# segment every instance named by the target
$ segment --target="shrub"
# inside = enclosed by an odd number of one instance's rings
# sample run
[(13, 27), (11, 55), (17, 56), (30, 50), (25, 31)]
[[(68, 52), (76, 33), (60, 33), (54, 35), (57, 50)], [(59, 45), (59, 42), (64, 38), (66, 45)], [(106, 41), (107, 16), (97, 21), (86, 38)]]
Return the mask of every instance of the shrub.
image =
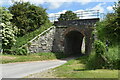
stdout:
[(119, 56), (120, 56), (118, 53), (118, 46), (112, 46), (114, 47), (110, 47), (108, 52), (105, 53), (105, 55), (108, 60), (108, 62), (105, 67), (111, 69), (120, 69), (119, 65), (120, 67), (120, 60)]
[(12, 26), (10, 22), (6, 22), (6, 24), (2, 23), (1, 22), (0, 27), (1, 25), (3, 29), (2, 30), (2, 48), (5, 49), (10, 49), (15, 43), (16, 42), (15, 38), (14, 29), (13, 31)]
[(106, 65), (105, 64), (107, 63), (103, 57), (96, 55), (96, 53), (94, 53), (90, 55), (87, 62), (86, 63), (86, 68), (89, 69), (98, 69), (107, 68), (105, 67)]
[[(109, 51), (107, 52), (103, 50), (106, 50), (102, 48), (97, 46), (99, 45), (97, 44), (99, 43), (100, 45), (99, 46), (102, 44), (103, 45), (105, 44), (102, 43), (96, 42), (95, 43), (95, 44), (97, 47), (95, 47), (95, 51), (94, 49), (91, 54), (89, 56), (88, 60), (86, 64), (86, 68), (91, 69), (105, 68), (108, 69), (120, 69), (119, 65), (120, 67), (120, 60), (118, 52), (118, 47), (117, 46), (109, 47)], [(101, 50), (99, 50), (99, 49), (101, 48)], [(99, 48), (98, 50), (97, 48), (98, 48)]]
[(17, 30), (17, 28), (11, 24), (10, 20), (12, 19), (12, 14), (10, 14), (10, 13), (6, 8), (2, 7), (0, 7), (0, 13), (1, 11), (0, 15), (1, 15), (0, 23), (1, 21), (0, 26), (2, 30), (0, 30), (0, 33), (2, 33), (2, 48), (5, 49), (10, 49), (15, 43), (16, 42), (15, 37)]
[(21, 48), (17, 49), (18, 50), (14, 53), (17, 55), (28, 55), (27, 50), (23, 48)]
[(104, 67), (107, 62), (107, 60), (105, 56), (104, 55), (104, 54), (106, 51), (104, 43), (98, 40), (97, 39), (94, 43), (94, 49), (95, 49), (94, 53), (92, 53), (89, 57), (86, 67), (90, 69), (93, 69), (104, 68)]
[(94, 43), (95, 54), (96, 53), (98, 55), (104, 54), (106, 50), (106, 48), (103, 42), (102, 42), (98, 40), (97, 39)]
[(17, 55), (28, 55), (28, 50), (25, 48), (19, 48), (17, 49), (4, 49), (4, 53), (2, 54), (6, 54)]
[(113, 13), (107, 13), (107, 14), (104, 20), (101, 21), (96, 24), (97, 35), (100, 40), (104, 41), (109, 40), (112, 45), (117, 45), (120, 40), (120, 36), (119, 38), (120, 32), (119, 33), (120, 29), (120, 0), (118, 0), (118, 2), (114, 5), (113, 9), (114, 7), (114, 9)]

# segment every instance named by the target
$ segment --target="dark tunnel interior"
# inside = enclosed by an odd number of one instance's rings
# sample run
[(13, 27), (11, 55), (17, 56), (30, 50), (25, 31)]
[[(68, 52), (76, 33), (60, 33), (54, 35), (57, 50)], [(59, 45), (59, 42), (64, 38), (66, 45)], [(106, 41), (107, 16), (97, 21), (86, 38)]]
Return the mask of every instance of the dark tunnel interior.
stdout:
[(67, 35), (66, 33), (65, 40), (65, 46), (64, 50), (65, 48), (65, 53), (68, 54), (77, 55), (81, 54), (81, 49), (83, 38), (84, 37), (83, 34), (79, 33), (81, 32), (75, 31), (70, 31)]

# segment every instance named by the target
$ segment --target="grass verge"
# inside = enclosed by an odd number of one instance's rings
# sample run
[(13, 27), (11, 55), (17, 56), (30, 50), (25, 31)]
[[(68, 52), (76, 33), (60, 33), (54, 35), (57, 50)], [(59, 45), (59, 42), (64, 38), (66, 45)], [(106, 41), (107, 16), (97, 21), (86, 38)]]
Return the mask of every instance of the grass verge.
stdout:
[(53, 69), (47, 70), (49, 71), (33, 74), (26, 77), (28, 78), (42, 78), (40, 77), (45, 78), (118, 78), (118, 70), (114, 70), (102, 69), (90, 70), (85, 68), (85, 64), (88, 57), (89, 56), (84, 56), (82, 57), (81, 57), (77, 59), (68, 61), (67, 63), (61, 66), (57, 67)]
[(60, 53), (37, 53), (35, 54), (31, 54), (26, 56), (24, 55), (19, 56), (21, 55), (0, 55), (0, 59), (1, 59), (0, 63), (4, 64), (7, 63), (21, 62), (32, 61), (36, 61), (49, 60), (58, 59), (68, 57), (65, 55), (60, 56)]
[(53, 73), (57, 74), (57, 77), (74, 78), (118, 78), (118, 70), (114, 70), (102, 69), (90, 70), (85, 68), (85, 64), (87, 59), (86, 55), (85, 57), (82, 57), (76, 60), (72, 60), (65, 64), (61, 66), (54, 69), (55, 72)]

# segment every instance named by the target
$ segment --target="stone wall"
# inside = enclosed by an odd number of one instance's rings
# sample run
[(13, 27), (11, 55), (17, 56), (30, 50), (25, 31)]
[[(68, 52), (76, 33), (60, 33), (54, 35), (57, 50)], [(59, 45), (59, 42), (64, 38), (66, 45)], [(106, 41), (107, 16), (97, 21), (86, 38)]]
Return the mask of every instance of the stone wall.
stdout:
[(32, 53), (45, 52), (51, 52), (52, 51), (53, 43), (54, 35), (56, 28), (53, 26), (51, 27), (36, 37), (27, 44), (28, 46), (29, 52)]
[(60, 52), (61, 53), (62, 52), (63, 54), (64, 50), (64, 33), (66, 29), (65, 27), (56, 27), (55, 35), (53, 43), (54, 47), (53, 45), (53, 52)]

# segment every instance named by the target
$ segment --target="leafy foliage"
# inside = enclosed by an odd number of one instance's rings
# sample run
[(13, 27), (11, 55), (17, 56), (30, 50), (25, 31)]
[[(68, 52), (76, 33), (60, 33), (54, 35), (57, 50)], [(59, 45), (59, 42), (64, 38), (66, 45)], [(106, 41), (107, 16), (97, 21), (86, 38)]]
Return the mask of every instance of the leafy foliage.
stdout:
[(94, 50), (89, 56), (89, 58), (87, 58), (88, 60), (86, 63), (86, 68), (89, 69), (99, 69), (97, 68), (103, 69), (101, 68), (110, 69), (120, 69), (119, 65), (120, 67), (120, 62), (119, 64), (120, 60), (119, 56), (120, 56), (118, 53), (120, 53), (118, 51), (118, 47), (116, 46), (112, 46), (114, 47), (110, 47), (107, 53), (106, 51), (102, 57), (101, 57), (96, 54)]
[(9, 22), (12, 18), (12, 14), (10, 14), (8, 10), (4, 7), (0, 7), (0, 11), (1, 21), (2, 23), (7, 22)]
[(104, 43), (100, 42), (102, 41), (97, 40), (94, 42), (95, 54), (94, 52), (91, 56), (90, 54), (86, 67), (89, 69), (95, 69), (104, 68), (104, 67), (107, 62), (107, 60), (105, 56), (104, 55), (106, 51), (106, 49)]
[(104, 54), (106, 50), (106, 48), (103, 42), (102, 42), (98, 40), (97, 39), (94, 43), (95, 50), (96, 54)]
[(118, 24), (119, 27), (120, 25), (120, 0), (117, 1), (119, 2), (115, 4), (115, 7), (113, 7), (117, 16), (117, 19), (116, 20)]
[(5, 49), (10, 49), (15, 43), (16, 42), (15, 37), (17, 30), (17, 28), (12, 25), (10, 21), (12, 18), (12, 14), (10, 14), (8, 10), (2, 7), (0, 7), (0, 12), (2, 13), (0, 13), (2, 20), (0, 26), (1, 28), (2, 26), (2, 31), (1, 29), (2, 35), (2, 48)]
[(111, 47), (110, 47), (108, 52), (105, 53), (106, 59), (107, 57), (108, 62), (105, 66), (106, 68), (113, 69), (120, 69), (119, 65), (120, 67), (120, 60), (119, 55), (120, 57), (118, 50), (119, 52), (118, 47), (119, 46), (113, 46)]
[(118, 42), (118, 40), (119, 32), (118, 32), (120, 29), (117, 24), (116, 22), (116, 18), (115, 14), (111, 13), (109, 13), (108, 15), (107, 13), (106, 19), (102, 21), (97, 24), (97, 29), (98, 33), (96, 34), (98, 34), (98, 38), (103, 41), (109, 40), (111, 43)]
[(17, 26), (20, 30), (20, 34), (18, 35), (22, 36), (27, 33), (33, 31), (37, 29), (42, 25), (47, 22), (49, 22), (48, 17), (46, 11), (46, 9), (41, 8), (43, 7), (36, 6), (32, 4), (31, 4), (28, 2), (15, 2), (14, 5), (9, 8), (10, 11), (13, 15), (13, 19), (11, 21), (13, 24)]
[(4, 49), (4, 54), (6, 54), (9, 55), (7, 54), (14, 55), (28, 55), (28, 50), (24, 48), (18, 48), (14, 49)]
[(115, 5), (117, 5), (115, 8), (114, 6), (115, 10), (114, 8), (115, 12), (113, 13), (109, 13), (107, 14), (105, 19), (102, 21), (97, 23), (97, 28), (96, 26), (98, 38), (103, 41), (109, 40), (111, 43), (112, 44), (118, 44), (119, 39), (120, 40), (119, 36), (120, 36), (119, 30), (120, 32), (120, 8), (119, 3)]
[(76, 16), (78, 15), (76, 14), (71, 11), (66, 11), (65, 14), (60, 14), (60, 17), (57, 19), (60, 21), (64, 21), (71, 20), (80, 19)]
[[(103, 43), (99, 41), (95, 42), (95, 53), (94, 55), (90, 55), (87, 65), (87, 67), (91, 68), (92, 69), (101, 68), (116, 69), (120, 69), (119, 67), (120, 65), (119, 63), (120, 59), (117, 57), (119, 56), (118, 51), (118, 47), (115, 46), (119, 46), (118, 41), (119, 43), (120, 37), (119, 38), (120, 34), (119, 32), (120, 30), (120, 0), (118, 1), (119, 2), (115, 4), (115, 7), (113, 7), (114, 11), (114, 13), (109, 13), (107, 14), (105, 19), (102, 21), (98, 22), (96, 27), (98, 38), (99, 39), (104, 42), (108, 40), (109, 42), (110, 40), (111, 46), (110, 45), (107, 52), (105, 51), (105, 47)], [(114, 47), (112, 47), (113, 45)], [(96, 65), (93, 65), (94, 64)]]
[(2, 28), (2, 47), (3, 49), (7, 48), (8, 49), (12, 47), (12, 45), (14, 45), (16, 40), (15, 39), (14, 31), (13, 31), (11, 27), (12, 27), (9, 21), (8, 23), (4, 24), (5, 23), (1, 23), (0, 26), (2, 26), (3, 30)]
[(95, 45), (95, 52), (94, 50), (90, 56), (89, 56), (86, 66), (87, 69), (99, 69), (100, 67), (100, 69), (104, 68), (109, 69), (120, 69), (119, 66), (120, 66), (119, 61), (120, 61), (118, 51), (118, 47), (116, 46), (110, 47), (108, 51), (105, 51), (105, 45), (100, 41), (95, 41), (94, 47)]

